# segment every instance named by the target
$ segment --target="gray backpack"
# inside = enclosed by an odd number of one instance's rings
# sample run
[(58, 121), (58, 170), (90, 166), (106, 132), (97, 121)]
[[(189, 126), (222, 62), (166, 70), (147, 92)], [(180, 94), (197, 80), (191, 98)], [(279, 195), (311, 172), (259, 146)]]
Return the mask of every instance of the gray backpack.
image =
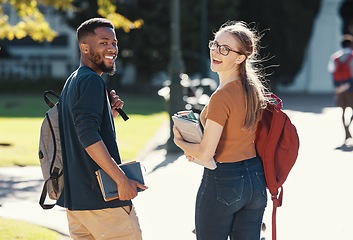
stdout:
[(59, 100), (60, 96), (51, 90), (44, 92), (44, 99), (46, 103), (50, 108), (46, 113), (40, 129), (39, 156), (40, 164), (44, 180), (45, 180), (40, 198), (39, 203), (43, 209), (50, 209), (54, 207), (56, 203), (50, 204), (46, 204), (45, 201), (47, 194), (51, 200), (56, 200), (59, 198), (64, 186), (64, 180), (61, 148), (59, 132), (58, 121), (58, 106), (59, 102), (54, 103), (50, 100), (49, 95), (58, 99)]

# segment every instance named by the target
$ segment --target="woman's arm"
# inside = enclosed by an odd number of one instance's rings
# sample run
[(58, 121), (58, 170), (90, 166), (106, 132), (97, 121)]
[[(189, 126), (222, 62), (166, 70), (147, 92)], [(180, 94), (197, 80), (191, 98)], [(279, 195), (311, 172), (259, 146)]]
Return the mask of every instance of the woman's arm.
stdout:
[[(191, 143), (184, 141), (182, 137), (179, 132), (175, 126), (173, 127), (174, 139), (174, 143), (186, 153), (186, 155), (189, 155), (196, 159), (204, 161), (208, 161), (213, 158), (223, 130), (223, 126), (211, 120), (207, 120), (204, 129), (204, 134), (202, 140), (199, 144)], [(191, 159), (188, 157), (189, 160), (193, 160)]]

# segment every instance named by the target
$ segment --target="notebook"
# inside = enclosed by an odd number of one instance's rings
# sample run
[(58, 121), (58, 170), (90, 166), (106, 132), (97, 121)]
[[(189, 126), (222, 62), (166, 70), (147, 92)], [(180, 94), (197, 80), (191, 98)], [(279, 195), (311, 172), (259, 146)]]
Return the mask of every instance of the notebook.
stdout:
[[(118, 199), (118, 192), (117, 185), (107, 173), (101, 169), (100, 169), (95, 172), (103, 197), (105, 201), (110, 201), (116, 199)], [(120, 167), (128, 178), (144, 184), (144, 178), (143, 176), (141, 167), (140, 162), (133, 161), (131, 162), (124, 163), (119, 165)], [(143, 191), (142, 189), (138, 188), (138, 192)]]
[[(192, 143), (200, 143), (202, 139), (203, 133), (199, 122), (196, 118), (192, 111), (180, 111), (173, 115), (172, 118), (173, 121), (175, 126), (179, 131), (185, 141)], [(191, 162), (193, 162), (202, 166), (210, 169), (213, 170), (217, 167), (215, 160), (212, 158), (211, 160), (206, 162), (196, 159)]]

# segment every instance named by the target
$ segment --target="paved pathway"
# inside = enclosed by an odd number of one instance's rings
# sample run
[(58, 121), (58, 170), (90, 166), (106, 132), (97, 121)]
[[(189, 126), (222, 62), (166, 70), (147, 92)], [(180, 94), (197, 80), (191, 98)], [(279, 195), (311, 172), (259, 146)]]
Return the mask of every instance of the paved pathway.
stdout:
[[(301, 145), (298, 160), (285, 184), (283, 206), (278, 209), (277, 218), (278, 240), (314, 240), (348, 240), (353, 239), (351, 228), (351, 218), (353, 214), (353, 197), (351, 184), (353, 180), (353, 148), (341, 148), (344, 133), (340, 121), (340, 109), (333, 107), (332, 96), (328, 95), (307, 96), (299, 95), (287, 95), (283, 97), (284, 103), (284, 108), (296, 125), (301, 139)], [(194, 227), (193, 220), (195, 195), (201, 178), (202, 168), (197, 165), (187, 162), (181, 154), (167, 154), (164, 145), (169, 134), (168, 125), (164, 125), (139, 156), (138, 160), (142, 162), (146, 169), (145, 179), (149, 189), (141, 194), (134, 200), (143, 232), (144, 240), (194, 240), (196, 236), (192, 232)], [(40, 167), (15, 168), (0, 168), (0, 217), (8, 217), (27, 221), (54, 229), (64, 234), (68, 234), (65, 212), (62, 208), (56, 207), (51, 210), (42, 210), (38, 203), (38, 199), (42, 185)], [(265, 221), (268, 225), (268, 229), (265, 235), (270, 239), (270, 215), (272, 208), (270, 200), (265, 215)]]

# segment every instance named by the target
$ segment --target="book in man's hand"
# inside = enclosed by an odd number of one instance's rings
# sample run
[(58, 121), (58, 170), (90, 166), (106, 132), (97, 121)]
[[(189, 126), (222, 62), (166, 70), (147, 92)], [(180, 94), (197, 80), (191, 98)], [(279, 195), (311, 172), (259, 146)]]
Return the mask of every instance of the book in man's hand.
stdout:
[[(202, 139), (203, 135), (203, 133), (199, 122), (192, 111), (180, 111), (173, 115), (172, 118), (173, 121), (175, 126), (178, 130), (185, 141), (192, 143), (200, 143)], [(196, 159), (191, 162), (193, 162), (209, 169), (213, 170), (218, 167), (217, 166), (215, 161), (213, 158), (208, 161), (204, 161)]]
[[(106, 172), (101, 169), (100, 169), (95, 172), (103, 197), (105, 201), (110, 201), (119, 198), (117, 185), (113, 180)], [(124, 164), (119, 164), (119, 167), (123, 170), (125, 174), (129, 179), (134, 180), (143, 184), (144, 184), (144, 178), (143, 176), (141, 167), (140, 162), (132, 161), (131, 162), (123, 163)], [(144, 191), (142, 189), (138, 188), (138, 192)]]

